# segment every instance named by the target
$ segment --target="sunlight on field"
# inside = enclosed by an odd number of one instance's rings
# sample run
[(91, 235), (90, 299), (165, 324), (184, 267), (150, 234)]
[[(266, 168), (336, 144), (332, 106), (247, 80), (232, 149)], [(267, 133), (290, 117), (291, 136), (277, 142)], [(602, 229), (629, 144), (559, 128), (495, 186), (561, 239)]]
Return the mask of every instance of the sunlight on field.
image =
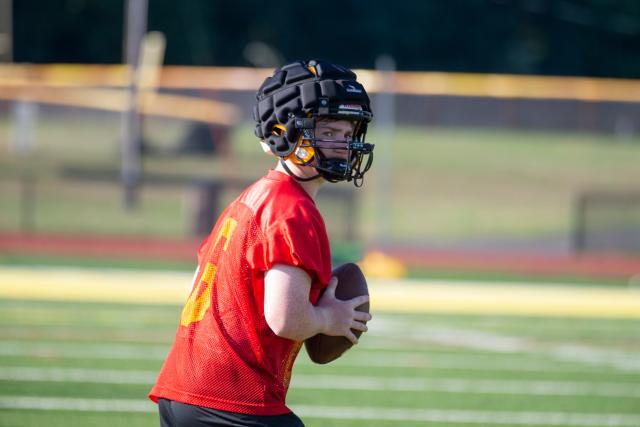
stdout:
[[(438, 425), (443, 426), (607, 426), (634, 427), (640, 425), (640, 319), (636, 319), (482, 314), (410, 313), (375, 309), (369, 331), (358, 346), (330, 365), (314, 365), (303, 353), (296, 364), (288, 404), (310, 427), (321, 426), (349, 427), (364, 424), (377, 427)], [(6, 283), (24, 287), (35, 275), (18, 282), (4, 268), (0, 277), (0, 406), (0, 426), (151, 426), (159, 424), (155, 407), (146, 397), (171, 343), (179, 318), (180, 304), (139, 304), (169, 286), (177, 287), (160, 299), (179, 296), (190, 275), (101, 271), (76, 271), (76, 285), (85, 288), (83, 300), (65, 301), (37, 286), (32, 289), (43, 292), (38, 299), (15, 299), (20, 292)], [(110, 294), (124, 292), (123, 282), (132, 287), (122, 298), (136, 303), (98, 302), (96, 288), (110, 283), (121, 282)], [(72, 271), (42, 270), (36, 273), (51, 278), (65, 297), (65, 282), (74, 282)]]
[[(479, 281), (372, 279), (369, 284), (373, 310), (396, 312), (480, 314), (640, 318), (640, 291), (633, 289), (590, 286), (582, 288), (560, 284), (544, 284)], [(127, 270), (100, 270), (76, 268), (36, 268), (0, 266), (0, 297), (22, 299), (127, 303), (140, 304), (183, 304), (191, 289), (191, 274), (183, 272), (158, 272)]]

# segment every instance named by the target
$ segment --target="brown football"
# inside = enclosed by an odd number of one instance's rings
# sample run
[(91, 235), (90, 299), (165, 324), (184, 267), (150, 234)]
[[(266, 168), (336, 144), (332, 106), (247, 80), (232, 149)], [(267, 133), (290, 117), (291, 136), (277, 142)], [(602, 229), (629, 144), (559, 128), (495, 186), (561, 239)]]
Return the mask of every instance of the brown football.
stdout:
[[(338, 358), (353, 345), (346, 337), (340, 336), (330, 336), (322, 334), (318, 334), (305, 341), (306, 350), (311, 360), (316, 363), (321, 364), (326, 364)], [(358, 265), (354, 263), (347, 263), (336, 267), (333, 271), (333, 275), (338, 278), (338, 282), (336, 290), (336, 298), (343, 300), (348, 300), (361, 295), (368, 295), (368, 289), (365, 277)], [(368, 302), (357, 307), (357, 311), (369, 312), (370, 306)], [(357, 337), (361, 336), (361, 331), (352, 330)]]

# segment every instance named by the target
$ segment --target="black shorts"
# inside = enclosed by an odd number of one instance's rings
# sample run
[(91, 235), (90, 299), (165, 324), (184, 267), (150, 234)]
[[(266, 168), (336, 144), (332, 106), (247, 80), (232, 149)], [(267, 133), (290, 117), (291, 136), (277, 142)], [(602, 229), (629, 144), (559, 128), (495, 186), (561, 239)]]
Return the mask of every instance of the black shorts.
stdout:
[(223, 411), (169, 400), (160, 398), (158, 401), (160, 416), (160, 423), (161, 427), (218, 427), (304, 427), (303, 423), (294, 413), (289, 413), (280, 415), (268, 416), (249, 415), (245, 414)]

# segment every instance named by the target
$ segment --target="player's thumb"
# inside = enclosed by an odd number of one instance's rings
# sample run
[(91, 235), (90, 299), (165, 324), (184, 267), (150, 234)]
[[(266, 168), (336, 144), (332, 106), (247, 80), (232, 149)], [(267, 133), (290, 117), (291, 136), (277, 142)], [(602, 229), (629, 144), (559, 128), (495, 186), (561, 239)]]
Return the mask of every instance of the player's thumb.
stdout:
[(336, 276), (332, 276), (328, 283), (328, 285), (325, 291), (325, 294), (329, 294), (330, 297), (335, 298), (335, 292), (338, 284), (338, 280)]

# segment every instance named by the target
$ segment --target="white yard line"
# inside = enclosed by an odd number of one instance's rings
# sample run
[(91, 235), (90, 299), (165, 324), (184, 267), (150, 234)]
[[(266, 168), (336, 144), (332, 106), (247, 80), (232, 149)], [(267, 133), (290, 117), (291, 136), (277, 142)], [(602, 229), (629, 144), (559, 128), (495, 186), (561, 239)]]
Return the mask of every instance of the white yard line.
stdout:
[[(637, 427), (640, 423), (640, 416), (629, 414), (612, 413), (608, 414), (560, 412), (477, 411), (467, 410), (457, 410), (401, 408), (357, 407), (340, 406), (292, 405), (292, 409), (300, 416), (304, 418), (399, 421), (434, 422), (445, 424), (456, 424), (463, 423), (485, 425), (569, 426), (574, 427)], [(0, 409), (57, 410), (115, 412), (156, 412), (157, 408), (148, 400), (56, 398), (21, 396), (0, 396)]]
[[(447, 354), (439, 355), (414, 352), (397, 352), (375, 353), (364, 351), (360, 351), (356, 357), (345, 356), (334, 363), (344, 366), (351, 366), (373, 368), (397, 368), (435, 370), (483, 371), (520, 372), (542, 373), (546, 372), (563, 373), (598, 373), (597, 368), (576, 364), (572, 364), (568, 361), (538, 360), (534, 361), (512, 355), (508, 358), (498, 354), (494, 359), (489, 355), (483, 356), (459, 354)], [(303, 358), (298, 363), (307, 363), (307, 359)], [(633, 370), (629, 369), (622, 372), (628, 372)]]
[(157, 377), (158, 371), (122, 370), (84, 369), (72, 368), (46, 368), (16, 367), (0, 366), (0, 380), (11, 381), (59, 382), (95, 383), (104, 384), (153, 384)]
[[(343, 366), (352, 366), (372, 368), (395, 368), (441, 370), (503, 371), (512, 372), (546, 372), (591, 373), (596, 372), (594, 368), (584, 368), (580, 366), (561, 366), (555, 365), (550, 362), (539, 361), (535, 362), (507, 359), (499, 356), (495, 359), (489, 361), (486, 356), (478, 357), (471, 355), (437, 355), (414, 352), (394, 352), (376, 353), (365, 351), (358, 351), (357, 357), (344, 356), (333, 364)], [(0, 356), (71, 359), (99, 359), (164, 361), (170, 347), (146, 347), (122, 344), (104, 345), (93, 344), (85, 345), (54, 343), (25, 343), (18, 341), (0, 341)], [(306, 356), (302, 355), (295, 364), (309, 365), (313, 364)]]
[[(502, 354), (525, 353), (546, 356), (552, 359), (568, 362), (576, 362), (585, 365), (610, 367), (623, 372), (640, 372), (640, 353), (569, 343), (559, 345), (554, 342), (550, 343), (535, 339), (495, 333), (472, 329), (451, 327), (442, 325), (432, 326), (417, 325), (403, 320), (390, 318), (385, 316), (379, 324), (370, 327), (372, 336), (383, 341), (386, 335), (391, 340), (402, 338), (411, 340), (415, 346), (428, 346), (433, 344), (476, 351), (484, 351)], [(401, 336), (397, 331), (403, 331)]]
[(600, 366), (610, 366), (615, 368), (620, 371), (636, 372), (640, 372), (640, 354), (623, 352), (613, 349), (608, 349), (594, 348), (586, 345), (564, 344), (552, 348), (548, 351), (551, 356), (558, 360), (563, 360), (581, 363), (585, 365)]
[(58, 342), (26, 341), (0, 341), (0, 356), (41, 357), (96, 359), (152, 360), (164, 360), (169, 351), (169, 346), (149, 346), (130, 344), (81, 344)]
[(490, 379), (472, 380), (456, 378), (435, 378), (431, 379), (417, 378), (354, 376), (336, 376), (324, 375), (320, 376), (300, 375), (293, 375), (292, 387), (296, 388), (377, 391), (432, 392), (454, 393), (491, 394), (562, 396), (591, 396), (640, 398), (640, 390), (636, 384), (622, 383), (579, 382), (567, 381), (512, 380)]
[[(636, 384), (608, 382), (516, 380), (487, 379), (473, 380), (454, 378), (432, 378), (434, 379), (392, 377), (388, 378), (368, 376), (294, 375), (291, 387), (302, 389), (337, 390), (425, 392), (493, 394), (560, 396), (589, 396), (633, 398), (640, 398), (640, 389)], [(0, 380), (21, 381), (52, 382), (100, 383), (113, 384), (152, 384), (157, 376), (157, 371), (80, 369), (74, 368), (41, 368), (0, 366)]]
[(319, 418), (403, 421), (434, 422), (445, 424), (452, 424), (465, 423), (483, 425), (515, 425), (548, 426), (597, 427), (637, 427), (640, 423), (640, 416), (625, 414), (599, 414), (548, 412), (482, 411), (399, 408), (388, 409), (367, 407), (331, 407), (304, 405), (300, 405), (291, 408), (303, 417)]
[[(598, 366), (610, 366), (624, 372), (640, 372), (640, 361), (632, 355), (626, 355), (590, 348), (581, 348), (579, 352), (573, 347), (562, 346), (556, 349), (557, 354), (551, 356), (562, 364), (558, 366), (555, 361), (518, 359), (516, 355), (494, 354), (479, 355), (475, 354), (447, 354), (412, 352), (377, 352), (366, 349), (354, 349), (358, 356), (349, 353), (334, 363), (343, 366), (353, 366), (375, 368), (398, 368), (438, 370), (503, 371), (512, 372), (554, 372), (577, 373), (595, 373)], [(76, 359), (150, 360), (161, 361), (165, 359), (169, 350), (169, 346), (125, 344), (82, 344), (58, 342), (20, 341), (0, 341), (0, 356)], [(304, 354), (298, 359), (297, 364), (313, 364)], [(571, 365), (576, 361), (583, 365)]]
[(157, 412), (157, 408), (155, 404), (149, 400), (101, 399), (64, 398), (21, 396), (0, 396), (0, 409), (56, 410), (79, 411), (116, 412)]

